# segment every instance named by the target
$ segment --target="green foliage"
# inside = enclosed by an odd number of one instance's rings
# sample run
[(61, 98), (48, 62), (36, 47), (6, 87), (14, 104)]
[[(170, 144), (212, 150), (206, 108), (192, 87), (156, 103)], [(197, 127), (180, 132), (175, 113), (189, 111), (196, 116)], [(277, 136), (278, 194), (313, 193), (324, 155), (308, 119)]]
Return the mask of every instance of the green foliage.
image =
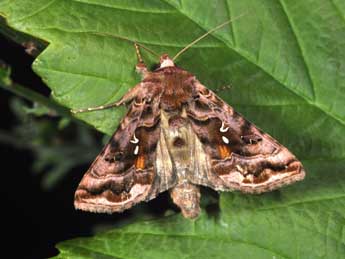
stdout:
[(10, 69), (5, 63), (0, 63), (0, 87), (26, 99), (34, 103), (30, 105), (17, 98), (12, 98), (10, 103), (12, 111), (17, 119), (16, 124), (9, 130), (0, 130), (0, 143), (31, 151), (34, 157), (33, 166), (32, 171), (38, 174), (42, 174), (42, 187), (45, 189), (50, 189), (73, 168), (81, 165), (88, 164), (94, 158), (101, 148), (98, 142), (96, 141), (92, 130), (81, 123), (70, 123), (74, 120), (70, 116), (70, 112), (52, 100), (41, 95), (33, 91), (28, 88), (12, 82), (10, 75)]
[(101, 149), (100, 143), (96, 139), (92, 131), (87, 127), (78, 124), (72, 123), (66, 118), (56, 119), (51, 119), (56, 116), (55, 112), (44, 106), (36, 104), (32, 108), (18, 98), (11, 99), (11, 111), (15, 114), (17, 119), (16, 126), (7, 131), (0, 129), (0, 143), (13, 146), (19, 149), (31, 151), (34, 157), (32, 171), (38, 174), (42, 174), (42, 187), (45, 189), (51, 189), (72, 169), (82, 165), (89, 164)]
[[(117, 39), (108, 35), (125, 37), (139, 42), (159, 53), (167, 53), (172, 56), (194, 39), (228, 19), (247, 12), (245, 16), (200, 42), (178, 59), (177, 64), (195, 74), (201, 82), (213, 89), (230, 84), (232, 89), (220, 91), (220, 96), (248, 118), (292, 150), (302, 160), (308, 176), (305, 181), (272, 193), (255, 196), (227, 193), (221, 195), (219, 215), (211, 216), (205, 212), (197, 221), (189, 221), (176, 214), (159, 220), (139, 222), (88, 238), (83, 238), (64, 242), (59, 245), (60, 258), (228, 258), (343, 258), (345, 251), (344, 217), (345, 213), (345, 144), (345, 72), (345, 3), (341, 0), (299, 1), (295, 0), (193, 1), (182, 0), (124, 1), (81, 0), (77, 1), (5, 0), (0, 3), (0, 11), (11, 27), (48, 41), (50, 46), (35, 60), (34, 68), (50, 87), (55, 100), (70, 108), (83, 108), (113, 102), (140, 80), (133, 70), (136, 60), (134, 49), (128, 42)], [(123, 108), (82, 114), (77, 116), (106, 134), (111, 134), (123, 113)], [(144, 52), (144, 58), (151, 65), (158, 60)]]
[(0, 61), (0, 85), (7, 86), (11, 85), (10, 75), (11, 71), (9, 67), (4, 63)]

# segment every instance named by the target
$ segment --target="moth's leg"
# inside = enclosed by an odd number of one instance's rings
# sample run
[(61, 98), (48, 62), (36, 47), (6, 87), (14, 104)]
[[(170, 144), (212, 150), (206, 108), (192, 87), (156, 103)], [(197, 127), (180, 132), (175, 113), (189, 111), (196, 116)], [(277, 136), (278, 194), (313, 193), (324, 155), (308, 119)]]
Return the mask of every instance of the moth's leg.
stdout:
[(213, 92), (217, 94), (222, 91), (227, 90), (231, 90), (231, 85), (226, 85), (219, 87), (215, 89), (213, 89)]
[(118, 101), (113, 103), (108, 104), (99, 106), (86, 108), (82, 109), (74, 109), (70, 111), (75, 114), (78, 113), (88, 112), (100, 110), (103, 110), (119, 106), (129, 102), (135, 98), (138, 94), (139, 93), (143, 91), (142, 88), (142, 84), (140, 83), (134, 87), (128, 90), (126, 94)]
[(140, 52), (139, 45), (135, 43), (134, 44), (136, 51), (136, 53), (138, 61), (137, 65), (136, 66), (136, 70), (144, 79), (145, 75), (149, 72), (148, 71), (147, 67), (143, 60)]
[(80, 113), (95, 111), (99, 110), (103, 110), (119, 106), (120, 105), (122, 104), (120, 102), (122, 99), (119, 101), (114, 103), (112, 103), (105, 105), (98, 106), (94, 107), (90, 107), (81, 109), (72, 109), (71, 112), (75, 114)]

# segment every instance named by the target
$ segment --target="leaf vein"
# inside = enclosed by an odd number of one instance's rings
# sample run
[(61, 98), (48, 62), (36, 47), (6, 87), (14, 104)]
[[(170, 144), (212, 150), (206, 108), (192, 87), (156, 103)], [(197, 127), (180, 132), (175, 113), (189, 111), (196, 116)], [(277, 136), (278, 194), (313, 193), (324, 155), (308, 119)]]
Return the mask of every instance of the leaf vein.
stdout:
[[(90, 34), (101, 37), (108, 37), (115, 38), (121, 40), (125, 37), (110, 33), (100, 33), (96, 31), (79, 31), (67, 30), (55, 27), (30, 27), (34, 30), (58, 31), (60, 32), (78, 34)], [(183, 44), (175, 44), (170, 41), (168, 42), (164, 42), (144, 41), (146, 40), (128, 38), (128, 40), (142, 44), (154, 46), (177, 48), (185, 47), (187, 45)], [(223, 42), (218, 39), (216, 39), (220, 43), (217, 45), (208, 43), (203, 45), (201, 44), (194, 45), (193, 48), (225, 48), (225, 46)]]
[(314, 102), (316, 98), (315, 93), (315, 89), (314, 87), (315, 83), (313, 82), (313, 78), (312, 78), (310, 69), (306, 59), (302, 45), (297, 34), (297, 30), (296, 30), (290, 17), (289, 16), (288, 12), (284, 3), (284, 0), (280, 0), (277, 2), (279, 2), (282, 8), (282, 9), (286, 16), (292, 32), (293, 34), (299, 50), (302, 57), (302, 60), (306, 69), (307, 74), (311, 87), (312, 95), (312, 99)]
[[(38, 69), (43, 70), (50, 71), (60, 73), (66, 74), (70, 74), (85, 77), (89, 77), (102, 80), (107, 81), (111, 83), (114, 83), (114, 81), (109, 79), (108, 78), (96, 75), (89, 74), (83, 73), (79, 73), (75, 72), (65, 71), (54, 68), (41, 67)], [(122, 81), (125, 83), (123, 84), (129, 84), (129, 82)]]
[(130, 7), (126, 8), (122, 6), (116, 6), (108, 4), (92, 3), (84, 1), (73, 0), (73, 2), (78, 2), (76, 3), (88, 5), (101, 7), (104, 8), (108, 8), (117, 10), (121, 10), (128, 11), (144, 13), (153, 14), (170, 14), (175, 13), (177, 12), (173, 9), (165, 11), (163, 11), (159, 9), (141, 9)]
[(336, 10), (339, 14), (340, 16), (344, 21), (345, 23), (345, 17), (343, 13), (341, 11), (339, 7), (334, 1), (335, 0), (332, 0), (330, 1)]
[(26, 16), (20, 18), (16, 20), (12, 20), (13, 24), (14, 23), (25, 20), (26, 19), (30, 18), (40, 13), (45, 10), (50, 6), (56, 2), (58, 0), (51, 0), (51, 1), (44, 5), (40, 8), (32, 13)]
[[(127, 231), (120, 229), (117, 230), (112, 233), (116, 232), (120, 232), (123, 235), (132, 235), (139, 236), (137, 235), (154, 236), (160, 237), (181, 238), (188, 238), (196, 240), (206, 240), (212, 241), (219, 242), (219, 237), (215, 236), (214, 237), (210, 237), (210, 235), (192, 235), (184, 233), (178, 234), (164, 233), (142, 232), (138, 232), (132, 231), (134, 232)], [(223, 242), (227, 241), (227, 243), (232, 243), (230, 242), (237, 243), (242, 245), (246, 245), (251, 246), (274, 253), (282, 257), (289, 259), (290, 257), (283, 255), (278, 252), (266, 247), (258, 245), (258, 244), (246, 241), (229, 238), (228, 236), (224, 236), (225, 240), (223, 238)], [(98, 237), (97, 239), (102, 242), (102, 238)]]
[[(231, 33), (233, 41), (233, 45), (236, 46), (236, 41), (233, 22), (230, 22), (229, 26), (230, 28)], [(229, 4), (227, 0), (224, 0), (225, 3), (228, 16), (228, 20), (232, 19), (231, 18), (231, 13)]]
[(319, 198), (315, 199), (305, 200), (288, 203), (284, 204), (285, 205), (272, 206), (260, 208), (256, 209), (259, 211), (265, 211), (274, 209), (279, 209), (286, 208), (294, 206), (304, 205), (308, 203), (313, 203), (323, 201), (329, 201), (333, 200), (344, 199), (345, 198), (345, 194), (340, 194), (342, 195), (336, 195), (332, 197), (333, 196)]
[[(91, 247), (85, 246), (84, 248), (84, 246), (79, 244), (75, 244), (71, 245), (72, 244), (66, 244), (62, 243), (63, 246), (68, 247), (76, 248), (80, 248), (87, 251), (92, 251), (90, 252), (96, 253), (100, 255), (109, 256), (113, 257), (116, 256), (115, 258), (118, 259), (129, 259), (129, 257), (123, 258), (125, 257), (120, 257), (117, 255), (110, 254), (105, 252), (103, 248), (103, 250), (93, 249), (89, 248)], [(62, 253), (62, 248), (59, 248), (61, 251)], [(68, 249), (67, 252), (69, 253)]]

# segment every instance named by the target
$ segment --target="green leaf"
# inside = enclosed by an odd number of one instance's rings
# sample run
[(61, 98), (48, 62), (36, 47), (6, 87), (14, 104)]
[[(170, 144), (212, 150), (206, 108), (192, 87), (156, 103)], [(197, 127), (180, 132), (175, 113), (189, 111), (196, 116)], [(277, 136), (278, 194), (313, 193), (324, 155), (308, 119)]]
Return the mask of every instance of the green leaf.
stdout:
[[(302, 182), (275, 192), (257, 196), (228, 193), (220, 195), (220, 213), (215, 218), (205, 212), (197, 221), (184, 220), (178, 215), (167, 217), (157, 221), (140, 222), (89, 238), (67, 241), (59, 245), (61, 258), (232, 258), (342, 258), (345, 253), (345, 200), (344, 196), (345, 182), (345, 79), (345, 2), (340, 0), (299, 1), (295, 0), (191, 1), (175, 0), (157, 1), (103, 1), (99, 0), (57, 1), (15, 1), (5, 0), (0, 3), (0, 10), (11, 27), (40, 38), (51, 43), (35, 61), (34, 69), (52, 89), (54, 98), (65, 106), (72, 108), (81, 108), (99, 105), (116, 101), (132, 86), (141, 81), (134, 71), (136, 60), (134, 49), (130, 43), (110, 36), (125, 37), (139, 42), (159, 53), (167, 53), (172, 56), (194, 39), (228, 19), (246, 13), (246, 15), (201, 41), (178, 59), (177, 64), (195, 74), (201, 82), (213, 89), (230, 84), (233, 88), (219, 92), (221, 97), (244, 115), (293, 151), (302, 161), (306, 168), (307, 178)], [(105, 133), (112, 134), (125, 109), (114, 109), (105, 111), (81, 114), (77, 116)], [(151, 65), (158, 60), (143, 51), (145, 61)]]

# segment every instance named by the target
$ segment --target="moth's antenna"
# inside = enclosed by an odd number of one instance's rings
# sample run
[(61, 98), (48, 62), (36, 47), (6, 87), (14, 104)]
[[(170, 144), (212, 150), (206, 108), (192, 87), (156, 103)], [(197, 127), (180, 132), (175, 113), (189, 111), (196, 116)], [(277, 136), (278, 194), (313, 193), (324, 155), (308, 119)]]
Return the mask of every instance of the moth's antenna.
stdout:
[(108, 34), (109, 33), (104, 33), (92, 32), (92, 34), (104, 36), (107, 36), (123, 40), (130, 42), (137, 45), (138, 46), (150, 53), (158, 57), (159, 59), (160, 55), (155, 52), (147, 47), (143, 45), (142, 44), (132, 40), (128, 39), (128, 38), (116, 35)]
[(189, 49), (190, 47), (194, 45), (201, 40), (210, 34), (217, 30), (234, 21), (238, 19), (246, 14), (246, 12), (238, 16), (223, 23), (217, 26), (204, 34), (193, 41), (181, 50), (174, 56), (172, 60), (174, 61), (178, 57), (183, 53)]

